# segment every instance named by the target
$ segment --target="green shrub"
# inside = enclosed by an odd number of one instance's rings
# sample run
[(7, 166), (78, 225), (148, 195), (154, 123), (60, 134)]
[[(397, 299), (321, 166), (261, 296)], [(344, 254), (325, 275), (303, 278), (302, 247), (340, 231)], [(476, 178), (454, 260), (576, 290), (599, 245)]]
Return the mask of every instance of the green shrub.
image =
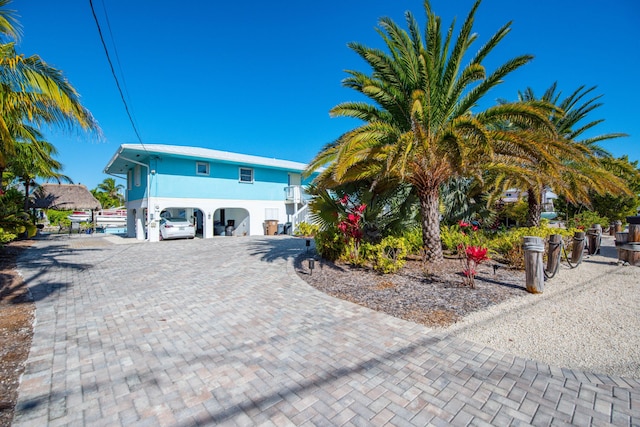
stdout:
[(408, 252), (412, 254), (419, 254), (424, 246), (423, 241), (421, 228), (415, 227), (405, 231), (402, 237), (403, 237), (407, 246)]
[(4, 229), (0, 228), (0, 243), (3, 244), (8, 243), (16, 239), (17, 239), (18, 235), (16, 233), (5, 231)]
[(496, 255), (508, 264), (517, 268), (523, 268), (524, 256), (522, 248), (523, 237), (528, 236), (534, 236), (546, 239), (553, 234), (560, 234), (565, 239), (572, 237), (575, 231), (574, 229), (569, 230), (565, 229), (550, 227), (521, 227), (495, 233), (492, 237), (488, 238), (485, 244), (492, 255)]
[(510, 220), (516, 222), (516, 224), (526, 224), (528, 215), (529, 208), (528, 203), (524, 200), (521, 199), (512, 203), (505, 203), (500, 213), (502, 217), (508, 218)]
[(609, 219), (605, 217), (600, 216), (597, 212), (591, 211), (584, 211), (568, 220), (567, 227), (572, 228), (590, 229), (593, 224), (599, 224), (605, 229), (609, 224)]
[(295, 233), (296, 236), (313, 236), (318, 232), (319, 228), (319, 226), (315, 224), (311, 224), (306, 222), (300, 222), (297, 227), (297, 229)]
[(445, 226), (441, 227), (441, 238), (443, 249), (447, 251), (457, 252), (457, 249), (460, 244), (469, 245), (471, 244), (471, 238), (469, 234), (463, 232), (458, 225), (453, 225), (451, 226)]
[[(49, 221), (50, 225), (66, 225), (66, 220), (68, 221), (67, 217), (74, 212), (70, 210), (56, 210), (50, 209), (45, 212)], [(61, 220), (64, 223), (60, 224)]]
[(402, 268), (405, 264), (410, 245), (405, 238), (389, 236), (383, 239), (380, 243), (376, 244), (368, 242), (360, 242), (357, 247), (353, 241), (346, 243), (342, 234), (334, 230), (324, 230), (318, 232), (315, 236), (316, 250), (323, 258), (333, 261), (339, 260), (352, 265), (362, 267), (369, 267), (384, 274), (395, 272)]
[(318, 231), (315, 235), (314, 239), (316, 247), (316, 250), (320, 256), (330, 261), (334, 261), (340, 258), (345, 252), (346, 247), (343, 236), (334, 229)]
[(464, 222), (465, 226), (457, 225), (448, 226), (441, 227), (441, 238), (443, 250), (452, 252), (453, 253), (458, 253), (458, 249), (461, 245), (465, 247), (470, 246), (486, 246), (487, 237), (484, 231), (476, 226)]
[(386, 274), (395, 272), (402, 268), (405, 264), (409, 246), (404, 238), (399, 237), (387, 236), (378, 244), (374, 245), (371, 249), (371, 257), (374, 269)]

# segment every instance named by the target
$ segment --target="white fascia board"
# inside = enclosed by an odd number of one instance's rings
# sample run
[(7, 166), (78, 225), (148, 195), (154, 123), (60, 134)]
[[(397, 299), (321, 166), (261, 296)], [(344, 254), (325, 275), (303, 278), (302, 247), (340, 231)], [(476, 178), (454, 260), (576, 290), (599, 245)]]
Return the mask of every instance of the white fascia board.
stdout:
[(264, 157), (229, 152), (197, 147), (179, 146), (156, 144), (122, 144), (119, 151), (115, 155), (107, 166), (107, 169), (124, 150), (129, 150), (142, 151), (151, 154), (164, 154), (201, 159), (216, 160), (231, 163), (262, 166), (279, 169), (302, 171), (306, 169), (307, 165), (303, 163)]

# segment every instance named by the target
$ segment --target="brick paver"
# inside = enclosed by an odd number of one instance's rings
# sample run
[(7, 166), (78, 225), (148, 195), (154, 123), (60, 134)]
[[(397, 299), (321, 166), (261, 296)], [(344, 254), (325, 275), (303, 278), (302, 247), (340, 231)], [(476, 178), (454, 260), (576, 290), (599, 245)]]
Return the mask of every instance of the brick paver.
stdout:
[(295, 275), (292, 259), (306, 249), (303, 240), (288, 237), (199, 239), (148, 244), (114, 244), (113, 238), (86, 236), (63, 237), (40, 241), (22, 255), (18, 266), (35, 299), (37, 310), (33, 344), (20, 388), (13, 426), (111, 425), (170, 426), (213, 425), (514, 425), (640, 425), (640, 383), (633, 379), (615, 378), (550, 366), (505, 354), (340, 300), (314, 290)]

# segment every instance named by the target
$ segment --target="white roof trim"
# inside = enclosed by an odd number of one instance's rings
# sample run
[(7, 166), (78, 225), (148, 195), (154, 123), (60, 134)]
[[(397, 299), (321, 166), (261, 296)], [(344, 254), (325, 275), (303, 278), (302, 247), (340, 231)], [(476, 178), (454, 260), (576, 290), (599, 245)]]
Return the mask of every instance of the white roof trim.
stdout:
[(203, 159), (218, 160), (249, 165), (257, 165), (283, 169), (298, 170), (302, 171), (307, 168), (307, 164), (284, 160), (229, 152), (197, 147), (154, 144), (122, 144), (119, 150), (110, 163), (110, 165), (123, 150), (134, 150), (145, 151), (151, 154), (165, 154), (182, 156)]

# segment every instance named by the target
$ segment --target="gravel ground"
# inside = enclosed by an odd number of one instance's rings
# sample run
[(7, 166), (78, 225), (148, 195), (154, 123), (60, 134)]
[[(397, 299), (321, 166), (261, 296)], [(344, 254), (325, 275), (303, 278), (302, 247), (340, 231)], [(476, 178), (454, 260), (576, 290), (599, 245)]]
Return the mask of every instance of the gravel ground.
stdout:
[(602, 242), (601, 254), (588, 257), (574, 270), (563, 264), (557, 275), (546, 282), (543, 294), (517, 296), (504, 302), (470, 314), (458, 322), (442, 330), (465, 339), (486, 345), (505, 352), (557, 366), (626, 377), (640, 378), (640, 267), (617, 265), (617, 256), (613, 237), (605, 236)]
[(313, 274), (308, 270), (305, 255), (297, 260), (296, 269), (300, 277), (320, 291), (404, 319), (512, 354), (556, 366), (625, 377), (640, 378), (640, 267), (618, 265), (614, 237), (603, 236), (600, 254), (585, 257), (582, 263), (573, 270), (563, 261), (556, 276), (545, 282), (543, 294), (526, 293), (524, 272), (502, 268), (493, 271), (490, 261), (480, 267), (475, 290), (463, 286), (460, 261), (448, 260), (426, 271), (420, 262), (410, 262), (397, 274), (381, 275), (371, 271), (319, 261)]

